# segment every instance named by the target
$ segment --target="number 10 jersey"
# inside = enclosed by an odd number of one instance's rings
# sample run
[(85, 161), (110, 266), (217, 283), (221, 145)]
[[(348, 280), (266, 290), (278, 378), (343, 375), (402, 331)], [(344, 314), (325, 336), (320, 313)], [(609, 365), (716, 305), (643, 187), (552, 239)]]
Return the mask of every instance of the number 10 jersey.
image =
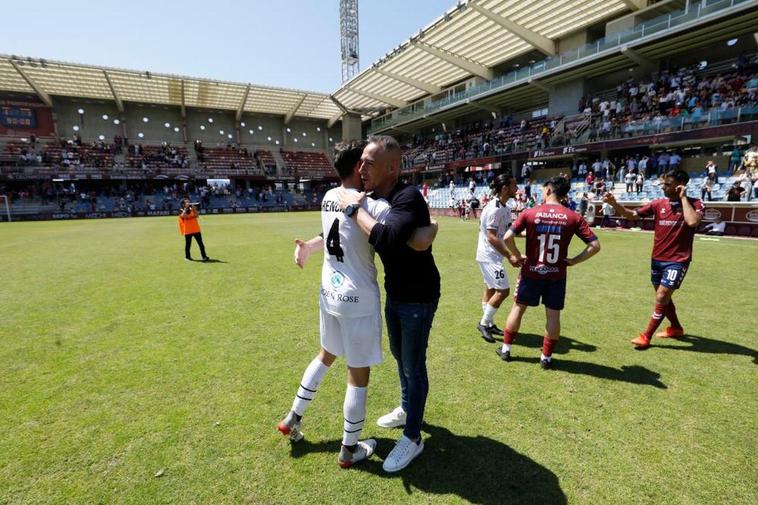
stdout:
[[(326, 193), (321, 203), (321, 216), (325, 250), (322, 274), (320, 301), (322, 309), (333, 315), (348, 318), (368, 316), (380, 312), (380, 298), (376, 267), (374, 263), (374, 248), (368, 243), (368, 239), (360, 230), (354, 218), (349, 218), (339, 208), (339, 192), (342, 188), (333, 188)], [(391, 208), (386, 200), (366, 198), (361, 206), (378, 222), (383, 223)], [(344, 191), (356, 191), (351, 188)]]

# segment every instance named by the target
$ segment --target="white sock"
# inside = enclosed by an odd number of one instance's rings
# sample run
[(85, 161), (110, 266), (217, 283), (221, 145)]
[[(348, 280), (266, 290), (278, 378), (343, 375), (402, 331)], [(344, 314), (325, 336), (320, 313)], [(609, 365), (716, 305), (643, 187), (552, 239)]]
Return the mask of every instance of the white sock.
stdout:
[(551, 356), (546, 356), (543, 354), (541, 354), (540, 360), (542, 361), (546, 361), (550, 362), (551, 360)]
[(359, 437), (364, 425), (366, 414), (366, 407), (367, 387), (359, 387), (348, 385), (347, 387), (343, 409), (344, 419), (342, 444), (348, 446), (355, 445), (358, 441)]
[(482, 311), (484, 312), (488, 304), (488, 302), (482, 302)]
[(481, 325), (486, 326), (492, 326), (494, 317), (498, 309), (498, 308), (492, 306), (488, 304), (486, 304), (483, 309), (483, 316), (480, 322)]
[(298, 415), (302, 416), (312, 400), (315, 396), (319, 386), (322, 380), (329, 368), (316, 356), (310, 363), (306, 369), (303, 376), (291, 409)]
[(503, 353), (506, 352), (510, 352), (511, 350), (511, 344), (507, 344), (503, 343), (502, 345), (502, 349), (501, 349)]

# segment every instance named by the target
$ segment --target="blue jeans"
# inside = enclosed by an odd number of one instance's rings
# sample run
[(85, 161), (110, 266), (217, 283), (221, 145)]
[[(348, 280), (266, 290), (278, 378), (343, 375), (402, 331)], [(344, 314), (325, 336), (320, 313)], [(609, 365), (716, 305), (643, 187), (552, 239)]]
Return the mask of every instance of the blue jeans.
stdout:
[(389, 337), (390, 349), (397, 362), (401, 391), (401, 406), (407, 414), (404, 435), (414, 440), (420, 437), (420, 433), (429, 385), (426, 364), (426, 351), (433, 319), (437, 308), (438, 300), (427, 303), (413, 303), (395, 302), (388, 297), (385, 304), (385, 318)]

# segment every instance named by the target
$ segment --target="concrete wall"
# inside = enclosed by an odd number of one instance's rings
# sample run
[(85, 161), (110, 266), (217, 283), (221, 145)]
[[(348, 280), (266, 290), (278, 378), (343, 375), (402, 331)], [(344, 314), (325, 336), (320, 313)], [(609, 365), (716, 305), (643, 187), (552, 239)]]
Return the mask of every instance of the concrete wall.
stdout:
[(349, 114), (345, 114), (342, 119), (342, 139), (357, 139), (362, 138), (362, 125), (360, 116)]
[[(114, 124), (115, 119), (121, 121), (115, 103), (79, 100), (72, 100), (56, 97), (54, 101), (54, 111), (57, 117), (59, 136), (66, 138), (72, 138), (75, 132), (74, 127), (79, 127), (78, 133), (84, 141), (91, 142), (96, 141), (101, 134), (107, 142), (112, 142), (114, 136), (122, 134), (121, 125)], [(80, 115), (77, 109), (83, 109), (84, 113)], [(108, 119), (103, 119), (103, 115), (107, 115)]]
[[(125, 111), (124, 115), (129, 142), (134, 143), (153, 143), (168, 142), (174, 144), (180, 144), (184, 141), (182, 129), (183, 124), (179, 107), (174, 107), (133, 103), (128, 102), (124, 104)], [(168, 128), (164, 125), (168, 123)], [(178, 127), (179, 131), (174, 130)], [(142, 137), (138, 136), (141, 132)]]
[(585, 80), (581, 78), (571, 81), (563, 82), (558, 86), (551, 89), (549, 96), (549, 115), (562, 114), (567, 115), (572, 114), (576, 114), (578, 110), (578, 101), (585, 93)]

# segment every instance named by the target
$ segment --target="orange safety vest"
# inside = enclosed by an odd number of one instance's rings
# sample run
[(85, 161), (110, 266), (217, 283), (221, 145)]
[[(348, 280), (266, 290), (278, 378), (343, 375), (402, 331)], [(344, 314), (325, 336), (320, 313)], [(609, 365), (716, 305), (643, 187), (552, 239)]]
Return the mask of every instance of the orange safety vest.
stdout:
[(184, 216), (183, 213), (180, 213), (179, 218), (179, 230), (182, 235), (189, 235), (200, 232), (200, 228), (197, 217), (198, 217), (197, 213), (194, 208), (193, 208), (188, 216)]

